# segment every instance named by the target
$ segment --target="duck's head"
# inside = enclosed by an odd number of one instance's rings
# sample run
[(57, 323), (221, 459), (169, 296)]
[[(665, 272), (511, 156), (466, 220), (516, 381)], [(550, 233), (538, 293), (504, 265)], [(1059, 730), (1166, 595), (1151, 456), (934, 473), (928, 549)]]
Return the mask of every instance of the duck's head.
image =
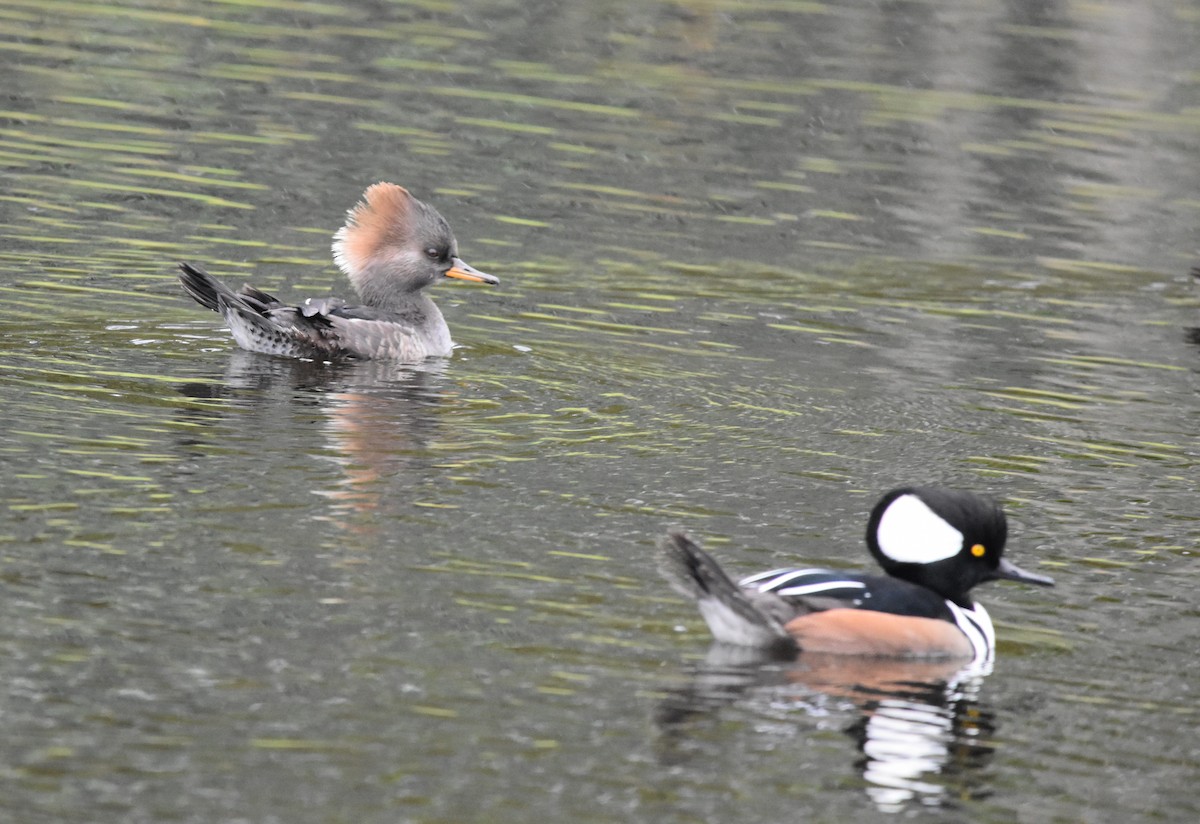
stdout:
[(993, 580), (1005, 579), (1045, 586), (1054, 585), (1051, 578), (1022, 570), (1002, 557), (1007, 537), (1006, 517), (999, 506), (992, 501), (969, 492), (931, 487), (904, 487), (887, 492), (873, 509), (867, 526), (867, 543), (872, 554), (889, 575), (921, 585), (962, 606), (971, 605), (967, 593), (977, 584)]
[(367, 305), (385, 306), (432, 284), (445, 277), (492, 284), (500, 282), (493, 276), (475, 269), (458, 257), (457, 242), (447, 221), (434, 209), (411, 195), (404, 187), (382, 181), (367, 188), (360, 202), (348, 211), (345, 225), (335, 233), (332, 247), (334, 260)]

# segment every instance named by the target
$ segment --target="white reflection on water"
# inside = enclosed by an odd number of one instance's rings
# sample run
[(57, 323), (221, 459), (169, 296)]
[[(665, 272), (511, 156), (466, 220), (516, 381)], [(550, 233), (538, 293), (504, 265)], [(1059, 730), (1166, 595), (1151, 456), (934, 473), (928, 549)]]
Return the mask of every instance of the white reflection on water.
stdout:
[[(961, 682), (952, 681), (944, 687), (945, 704), (897, 696), (879, 699), (866, 717), (859, 745), (865, 756), (862, 773), (868, 783), (867, 794), (882, 812), (900, 812), (909, 801), (939, 805), (945, 802), (949, 788), (944, 784), (929, 779), (955, 768), (955, 749), (966, 744), (969, 751), (972, 747), (970, 738), (977, 738), (985, 729), (980, 722), (985, 718), (974, 699), (982, 683), (982, 676), (972, 676)], [(989, 747), (974, 744), (974, 757), (991, 752)], [(989, 714), (986, 718), (988, 731), (991, 727)]]
[(896, 814), (911, 806), (949, 806), (957, 799), (987, 795), (981, 771), (994, 753), (990, 742), (995, 716), (977, 698), (990, 665), (967, 665), (946, 662), (906, 661), (806, 654), (785, 665), (765, 661), (750, 650), (714, 645), (687, 685), (669, 694), (659, 707), (658, 722), (664, 736), (663, 758), (674, 762), (689, 759), (687, 737), (703, 719), (715, 717), (724, 706), (764, 698), (774, 723), (753, 725), (753, 733), (791, 740), (807, 719), (819, 729), (829, 727), (829, 719), (849, 718), (845, 731), (855, 741), (863, 757), (857, 762), (867, 796), (880, 811)]

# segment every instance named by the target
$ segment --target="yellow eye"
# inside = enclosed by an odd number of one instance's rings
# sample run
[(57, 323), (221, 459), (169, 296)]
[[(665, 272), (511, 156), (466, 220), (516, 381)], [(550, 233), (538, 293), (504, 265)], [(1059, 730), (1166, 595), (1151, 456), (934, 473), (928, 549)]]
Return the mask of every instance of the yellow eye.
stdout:
[(978, 558), (983, 556), (986, 552), (985, 547), (981, 544), (974, 544), (970, 549), (970, 551), (973, 556)]

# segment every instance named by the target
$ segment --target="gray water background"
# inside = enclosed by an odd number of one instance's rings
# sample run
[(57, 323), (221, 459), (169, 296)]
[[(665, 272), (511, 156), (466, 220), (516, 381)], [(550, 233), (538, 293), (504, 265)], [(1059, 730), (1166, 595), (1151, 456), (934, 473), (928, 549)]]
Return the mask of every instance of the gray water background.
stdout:
[[(890, 821), (1187, 822), (1197, 820), (1197, 406), (1200, 305), (1187, 271), (1200, 257), (1200, 4), (977, 2), (228, 2), (0, 0), (0, 466), (4, 471), (0, 544), (0, 815), (16, 822)], [(872, 501), (887, 488), (912, 481), (960, 486), (997, 496), (1010, 513), (1010, 558), (1059, 582), (1053, 591), (1000, 583), (979, 590), (1001, 637), (996, 671), (960, 694), (913, 699), (931, 751), (925, 766), (886, 782), (862, 733), (888, 700), (778, 672), (709, 690), (704, 624), (655, 574), (654, 541), (668, 526), (688, 527), (737, 574), (791, 564), (870, 569), (861, 534)], [(175, 283), (176, 259), (288, 296), (347, 292), (328, 254), (330, 236), (363, 187), (382, 178), (406, 185), (450, 219), (466, 260), (502, 278), (496, 289), (446, 283), (434, 290), (461, 347), (452, 359), (409, 371), (372, 363), (334, 368), (247, 355)], [(663, 720), (682, 694), (687, 718)]]

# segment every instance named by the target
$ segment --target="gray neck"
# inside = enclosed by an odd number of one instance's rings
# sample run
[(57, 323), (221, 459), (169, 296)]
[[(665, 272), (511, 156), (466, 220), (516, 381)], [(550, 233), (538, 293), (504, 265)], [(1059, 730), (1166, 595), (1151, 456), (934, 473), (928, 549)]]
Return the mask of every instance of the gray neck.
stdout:
[(449, 329), (437, 305), (422, 291), (398, 295), (389, 295), (387, 302), (373, 304), (374, 308), (385, 311), (392, 315), (396, 322), (412, 329), (415, 336), (427, 350), (440, 353), (449, 351), (452, 345)]
[(427, 346), (435, 350), (449, 349), (452, 345), (449, 329), (442, 314), (436, 304), (424, 293), (419, 292), (411, 296), (419, 307), (415, 306), (416, 311), (411, 322), (402, 317), (402, 322), (411, 323), (417, 331), (418, 335), (425, 338)]
[(424, 346), (432, 351), (448, 353), (452, 345), (449, 330), (437, 305), (420, 289), (408, 291), (399, 291), (394, 288), (394, 283), (388, 284), (386, 279), (360, 278), (354, 285), (363, 303), (392, 316), (395, 322), (411, 328)]

